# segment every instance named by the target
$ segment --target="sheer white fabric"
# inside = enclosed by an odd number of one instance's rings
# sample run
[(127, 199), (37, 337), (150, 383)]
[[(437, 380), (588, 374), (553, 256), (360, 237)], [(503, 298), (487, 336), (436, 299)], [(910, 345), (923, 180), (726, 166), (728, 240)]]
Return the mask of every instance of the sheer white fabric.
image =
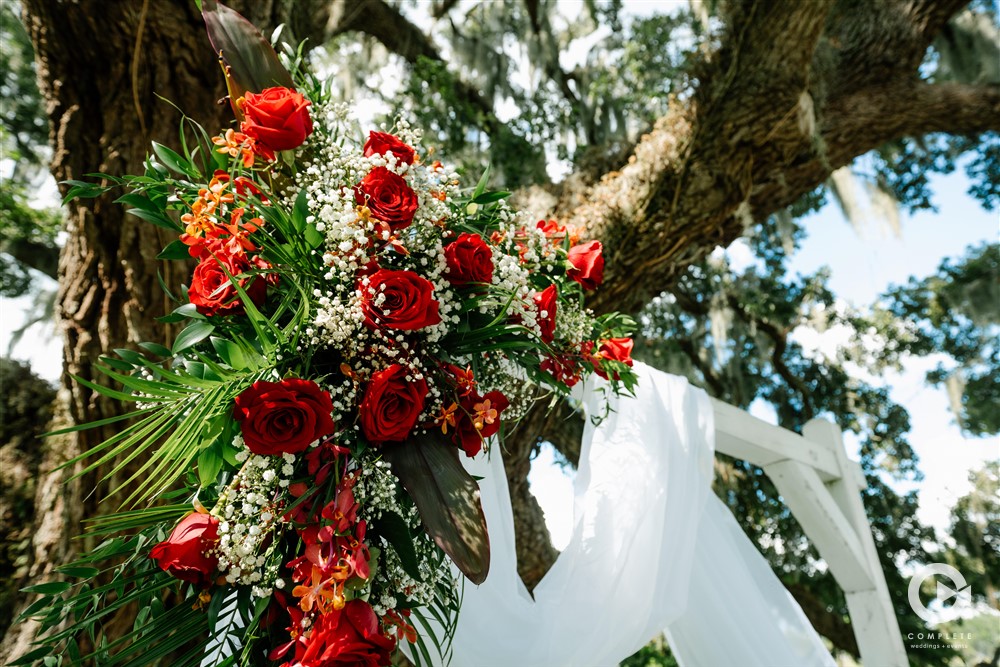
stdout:
[[(517, 574), (512, 513), (500, 452), (495, 447), (489, 460), (480, 457), (466, 464), (472, 474), (482, 477), (481, 492), (492, 544), (491, 570), (485, 583), (476, 587), (466, 582), (451, 664), (457, 667), (612, 667), (664, 630), (682, 666), (725, 667), (834, 665), (833, 660), (800, 610), (730, 514), (709, 490), (714, 452), (713, 411), (706, 395), (682, 379), (636, 364), (640, 380), (636, 398), (610, 398), (611, 412), (597, 426), (587, 423), (575, 487), (573, 532), (569, 544), (530, 596)], [(599, 387), (581, 392), (589, 416), (602, 415), (605, 396)]]

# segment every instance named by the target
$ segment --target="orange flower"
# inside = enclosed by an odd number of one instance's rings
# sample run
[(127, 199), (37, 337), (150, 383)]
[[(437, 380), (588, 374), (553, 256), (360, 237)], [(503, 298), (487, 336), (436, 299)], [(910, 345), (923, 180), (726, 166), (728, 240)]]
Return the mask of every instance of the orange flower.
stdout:
[(328, 578), (324, 577), (325, 572), (314, 564), (311, 575), (311, 585), (300, 585), (295, 587), (292, 592), (293, 596), (300, 598), (300, 608), (307, 613), (315, 607), (322, 613), (327, 613), (335, 609), (342, 609), (346, 602), (343, 592), (343, 582), (347, 577), (340, 578), (337, 576), (343, 568), (339, 566), (333, 566), (334, 574)]
[(212, 138), (213, 143), (218, 146), (217, 152), (223, 154), (227, 154), (231, 157), (235, 157), (242, 156), (243, 166), (249, 168), (253, 165), (254, 159), (254, 140), (241, 132), (238, 132), (231, 128), (224, 133), (225, 134)]
[(440, 424), (442, 434), (447, 434), (449, 424), (452, 428), (456, 426), (456, 418), (455, 414), (458, 408), (457, 403), (452, 403), (448, 408), (442, 407), (440, 415), (435, 418), (435, 424)]
[(221, 207), (222, 204), (234, 203), (234, 194), (225, 192), (230, 183), (221, 181), (217, 176), (214, 175), (207, 188), (201, 188), (199, 191), (199, 199), (213, 203), (215, 207)]
[(487, 424), (493, 424), (499, 416), (497, 409), (492, 405), (490, 399), (486, 398), (483, 402), (474, 404), (473, 408), (475, 412), (473, 423), (477, 431), (483, 430)]
[(203, 199), (199, 198), (192, 205), (192, 212), (181, 216), (181, 221), (185, 226), (185, 234), (190, 237), (196, 237), (215, 235), (219, 228), (213, 215), (215, 212), (215, 204), (211, 202), (207, 202)]

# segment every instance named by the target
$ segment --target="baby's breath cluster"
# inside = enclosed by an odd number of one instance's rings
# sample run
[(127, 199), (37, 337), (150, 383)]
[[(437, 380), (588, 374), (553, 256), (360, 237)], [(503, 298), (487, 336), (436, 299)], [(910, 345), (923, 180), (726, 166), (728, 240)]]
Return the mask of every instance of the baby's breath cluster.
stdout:
[(241, 436), (236, 436), (234, 446), (239, 450), (235, 457), (243, 466), (223, 495), (215, 509), (219, 519), (219, 534), (218, 553), (219, 569), (228, 583), (250, 584), (265, 597), (270, 594), (269, 586), (273, 585), (277, 568), (266, 568), (269, 562), (268, 545), (272, 543), (275, 524), (281, 520), (282, 508), (281, 491), (288, 487), (295, 469), (294, 465), (296, 458), (292, 453), (279, 457), (254, 455), (244, 448)]

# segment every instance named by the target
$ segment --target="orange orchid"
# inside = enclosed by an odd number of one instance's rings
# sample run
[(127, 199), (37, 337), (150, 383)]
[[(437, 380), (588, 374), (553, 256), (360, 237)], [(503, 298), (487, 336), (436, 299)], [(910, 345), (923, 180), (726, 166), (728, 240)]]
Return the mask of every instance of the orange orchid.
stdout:
[(207, 188), (201, 188), (198, 193), (199, 199), (212, 203), (217, 207), (221, 207), (222, 204), (234, 203), (234, 194), (226, 191), (230, 183), (219, 180), (218, 176), (213, 176)]
[(316, 608), (322, 613), (328, 613), (333, 610), (342, 609), (346, 602), (343, 591), (343, 582), (347, 579), (345, 567), (337, 565), (332, 568), (331, 576), (326, 577), (326, 572), (321, 568), (313, 565), (311, 576), (311, 585), (300, 585), (295, 587), (292, 592), (293, 596), (300, 598), (299, 607), (307, 613)]
[(476, 403), (473, 407), (475, 414), (473, 421), (476, 430), (480, 431), (484, 429), (485, 425), (494, 423), (499, 415), (498, 410), (491, 404), (491, 400), (487, 398), (480, 403)]
[(442, 407), (441, 412), (434, 420), (434, 424), (440, 424), (442, 434), (447, 434), (449, 425), (454, 428), (456, 425), (456, 414), (458, 407), (457, 403), (453, 403), (448, 407)]
[(194, 237), (213, 235), (218, 231), (218, 226), (214, 217), (215, 208), (215, 204), (199, 198), (192, 205), (192, 212), (181, 215), (181, 221), (185, 226), (185, 232), (187, 236)]
[(219, 147), (216, 151), (222, 154), (227, 154), (231, 157), (235, 157), (242, 156), (243, 166), (249, 168), (253, 165), (254, 159), (254, 143), (253, 139), (242, 133), (230, 128), (223, 135), (217, 136), (212, 139), (213, 143)]

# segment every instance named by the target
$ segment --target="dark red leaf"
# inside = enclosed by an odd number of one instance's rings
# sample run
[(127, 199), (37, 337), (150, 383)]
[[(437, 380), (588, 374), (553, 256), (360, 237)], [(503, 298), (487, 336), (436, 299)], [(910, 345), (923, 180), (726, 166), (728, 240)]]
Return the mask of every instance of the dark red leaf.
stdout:
[(223, 60), (230, 69), (230, 79), (227, 84), (234, 102), (247, 91), (258, 93), (267, 88), (277, 86), (293, 88), (293, 82), (289, 73), (280, 62), (273, 48), (256, 27), (237, 12), (214, 0), (203, 0), (202, 11), (210, 41), (216, 53), (221, 52)]
[(463, 468), (458, 456), (458, 451), (451, 443), (436, 439), (427, 433), (412, 437), (404, 443), (384, 445), (382, 449), (383, 458), (391, 464), (391, 468), (413, 500), (427, 532), (463, 573), (476, 585), (485, 581), (489, 569), (490, 547), (485, 517), (482, 509), (478, 484)]

